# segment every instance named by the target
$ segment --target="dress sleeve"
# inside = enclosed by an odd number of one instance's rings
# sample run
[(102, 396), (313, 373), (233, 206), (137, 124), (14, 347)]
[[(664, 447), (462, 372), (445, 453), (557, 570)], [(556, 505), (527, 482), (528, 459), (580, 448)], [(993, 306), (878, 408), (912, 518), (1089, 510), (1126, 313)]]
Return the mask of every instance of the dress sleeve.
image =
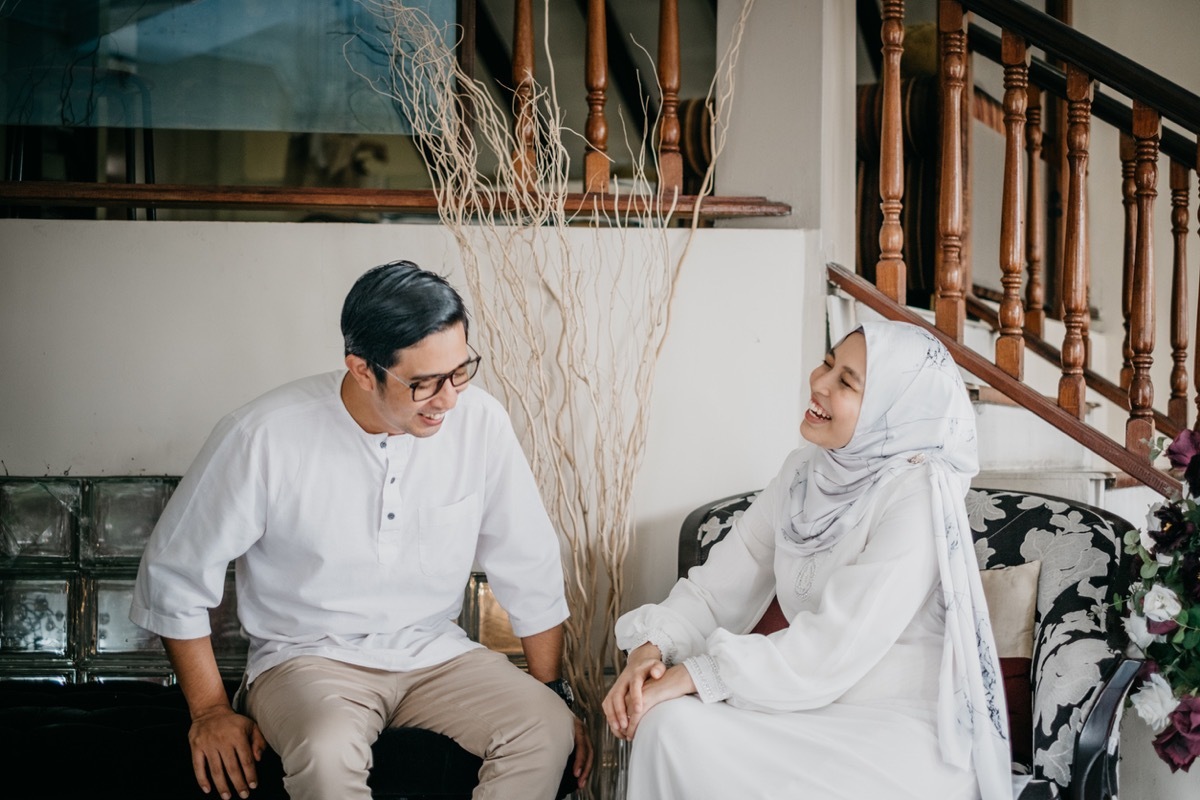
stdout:
[(932, 489), (927, 470), (918, 468), (892, 482), (881, 502), (883, 510), (867, 520), (872, 526), (861, 554), (829, 575), (816, 610), (797, 613), (788, 627), (769, 635), (738, 635), (720, 627), (708, 636), (703, 652), (685, 662), (703, 701), (726, 700), (740, 707), (768, 711), (792, 711), (826, 706), (861, 680), (887, 654), (927, 600), (939, 580), (932, 519)]
[(544, 507), (535, 479), (506, 414), (497, 402), (488, 421), (488, 451), (480, 532), (475, 559), (487, 575), (489, 584), (498, 602), (508, 613), (515, 635), (524, 637), (545, 631), (563, 622), (569, 615), (565, 598), (561, 554), (557, 535)]
[(624, 615), (616, 623), (617, 646), (628, 651), (648, 642), (658, 645), (666, 664), (673, 664), (705, 651), (707, 638), (718, 629), (748, 631), (761, 616), (775, 593), (774, 567), (775, 537), (781, 503), (796, 469), (797, 452), (786, 460), (782, 469), (734, 524), (726, 537), (713, 546), (705, 563), (690, 570), (687, 577), (679, 580), (663, 603), (643, 606)]
[(263, 469), (257, 448), (232, 415), (219, 422), (170, 499), (151, 536), (140, 563), (129, 617), (134, 623), (161, 636), (183, 639), (201, 638), (211, 633), (208, 610), (221, 602), (228, 564), (246, 552), (264, 533), (266, 516), (265, 503), (266, 492)]

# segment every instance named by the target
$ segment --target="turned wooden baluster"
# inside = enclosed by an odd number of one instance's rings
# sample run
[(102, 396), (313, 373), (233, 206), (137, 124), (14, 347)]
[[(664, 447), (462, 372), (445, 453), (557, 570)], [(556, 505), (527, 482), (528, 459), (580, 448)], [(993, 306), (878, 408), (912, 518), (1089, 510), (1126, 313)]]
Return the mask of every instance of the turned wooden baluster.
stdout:
[(876, 286), (896, 303), (906, 303), (906, 269), (902, 256), (904, 233), (900, 222), (904, 176), (900, 86), (900, 65), (903, 48), (904, 30), (904, 0), (883, 0), (881, 37), (883, 42), (882, 106), (880, 169), (880, 193), (883, 218), (879, 236), (880, 256), (876, 271)]
[(965, 325), (964, 272), (962, 253), (964, 211), (962, 141), (962, 109), (966, 69), (966, 44), (963, 9), (958, 0), (941, 0), (939, 7), (939, 44), (940, 48), (939, 79), (943, 101), (941, 120), (939, 205), (938, 210), (938, 244), (935, 254), (935, 321), (938, 328), (961, 342)]
[(1153, 414), (1153, 388), (1150, 373), (1155, 336), (1155, 311), (1154, 304), (1155, 284), (1153, 250), (1153, 205), (1157, 195), (1157, 164), (1161, 123), (1158, 112), (1135, 99), (1133, 106), (1133, 132), (1136, 148), (1135, 180), (1137, 188), (1137, 230), (1133, 280), (1131, 338), (1133, 372), (1129, 390), (1130, 416), (1126, 426), (1126, 449), (1148, 458), (1150, 443), (1154, 435)]
[(536, 155), (534, 149), (535, 111), (533, 102), (534, 58), (534, 38), (532, 0), (516, 0), (514, 11), (513, 57), (513, 81), (515, 88), (514, 106), (516, 149), (514, 156), (515, 189), (531, 192), (536, 187), (537, 173)]
[(607, 193), (609, 181), (609, 160), (606, 154), (608, 133), (604, 109), (606, 102), (607, 76), (607, 44), (605, 10), (605, 0), (588, 0), (587, 13), (586, 77), (588, 112), (585, 131), (587, 146), (584, 165), (585, 181), (585, 193)]
[(662, 95), (660, 130), (658, 176), (660, 194), (668, 196), (682, 192), (682, 159), (680, 151), (681, 130), (678, 115), (678, 97), (680, 85), (679, 17), (677, 0), (660, 0), (659, 36), (658, 45), (658, 66)]
[(1043, 209), (1044, 201), (1041, 177), (1042, 133), (1041, 124), (1041, 95), (1038, 87), (1030, 85), (1027, 89), (1026, 142), (1028, 157), (1028, 184), (1026, 215), (1026, 257), (1028, 264), (1028, 280), (1026, 292), (1026, 308), (1025, 329), (1032, 335), (1039, 337), (1044, 336), (1045, 305), (1045, 293), (1043, 255), (1044, 239)]
[(1172, 159), (1170, 165), (1171, 214), (1173, 242), (1173, 273), (1171, 303), (1171, 338), (1173, 363), (1170, 378), (1171, 394), (1168, 403), (1168, 417), (1182, 428), (1187, 427), (1188, 406), (1187, 402), (1188, 376), (1186, 363), (1188, 343), (1188, 309), (1186, 242), (1187, 233), (1190, 172), (1184, 165)]
[(1132, 359), (1133, 351), (1130, 343), (1133, 285), (1133, 268), (1136, 246), (1137, 215), (1135, 169), (1135, 144), (1132, 136), (1123, 132), (1120, 134), (1119, 155), (1122, 166), (1122, 203), (1124, 210), (1123, 264), (1122, 283), (1122, 316), (1124, 329), (1123, 350), (1123, 364), (1119, 379), (1120, 387), (1128, 391), (1133, 375)]
[(1086, 390), (1083, 369), (1086, 357), (1083, 336), (1083, 319), (1087, 312), (1086, 259), (1086, 178), (1090, 132), (1090, 110), (1093, 86), (1090, 76), (1073, 65), (1067, 64), (1068, 123), (1066, 132), (1069, 173), (1063, 262), (1062, 293), (1064, 312), (1063, 318), (1066, 329), (1061, 353), (1062, 373), (1059, 384), (1058, 405), (1081, 420), (1086, 411), (1085, 400)]
[(995, 350), (996, 365), (1018, 380), (1023, 380), (1024, 339), (1023, 334), (1024, 315), (1020, 295), (1025, 248), (1024, 235), (1024, 132), (1028, 77), (1028, 59), (1026, 43), (1023, 38), (1007, 30), (1002, 30), (1001, 60), (1004, 67), (1004, 98), (1006, 141), (1002, 195), (1001, 231), (999, 254), (1003, 295), (999, 310), (1000, 333)]
[[(1196, 402), (1198, 409), (1195, 425), (1195, 430), (1200, 430), (1200, 307), (1198, 307), (1196, 336), (1197, 346), (1193, 376), (1196, 392)], [(1197, 170), (1200, 170), (1200, 142), (1198, 142), (1196, 163), (1195, 164)], [(1200, 199), (1198, 199), (1198, 232), (1200, 232)], [(1200, 179), (1198, 179), (1198, 190), (1200, 190)]]

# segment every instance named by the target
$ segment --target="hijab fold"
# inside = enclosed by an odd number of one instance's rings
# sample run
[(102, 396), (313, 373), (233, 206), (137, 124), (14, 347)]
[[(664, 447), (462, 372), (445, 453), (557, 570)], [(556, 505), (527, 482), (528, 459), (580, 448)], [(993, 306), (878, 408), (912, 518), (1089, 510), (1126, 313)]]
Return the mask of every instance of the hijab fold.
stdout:
[(862, 521), (880, 490), (898, 475), (927, 463), (934, 498), (931, 510), (946, 623), (940, 672), (937, 723), (942, 758), (954, 767), (975, 768), (983, 800), (1012, 799), (1007, 717), (1000, 670), (964, 503), (971, 479), (978, 471), (975, 414), (957, 367), (946, 348), (925, 330), (905, 323), (865, 322), (852, 332), (865, 335), (867, 359), (865, 385), (858, 422), (850, 442), (835, 450), (809, 446), (808, 456), (797, 468), (788, 497), (790, 521), (783, 533), (805, 555), (826, 550)]

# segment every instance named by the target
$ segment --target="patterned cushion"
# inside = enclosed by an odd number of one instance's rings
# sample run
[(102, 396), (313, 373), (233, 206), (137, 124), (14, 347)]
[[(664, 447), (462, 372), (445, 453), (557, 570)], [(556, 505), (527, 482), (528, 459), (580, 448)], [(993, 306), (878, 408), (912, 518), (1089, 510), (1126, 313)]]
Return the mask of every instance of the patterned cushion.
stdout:
[[(1033, 775), (1022, 797), (1051, 797), (1066, 794), (1071, 780), (1075, 741), (1102, 684), (1124, 646), (1122, 628), (1108, 605), (1113, 592), (1127, 586), (1129, 579), (1122, 562), (1121, 537), (1132, 525), (1109, 512), (1073, 501), (1031, 493), (976, 489), (967, 495), (967, 510), (981, 570), (1041, 560), (1033, 660), (1033, 764), (1014, 764), (1015, 772)], [(725, 498), (690, 514), (682, 527), (679, 554), (679, 575), (705, 560), (712, 545), (724, 537), (758, 493), (750, 492)], [(1115, 752), (1108, 762), (1108, 786), (1117, 787)]]

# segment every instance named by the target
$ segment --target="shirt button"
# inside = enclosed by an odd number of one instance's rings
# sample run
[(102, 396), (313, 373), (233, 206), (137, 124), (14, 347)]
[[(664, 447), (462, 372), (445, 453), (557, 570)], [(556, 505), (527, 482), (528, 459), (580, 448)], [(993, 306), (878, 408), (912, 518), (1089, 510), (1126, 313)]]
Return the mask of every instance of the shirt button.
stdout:
[(387, 518), (390, 520), (394, 520), (395, 516), (395, 514), (391, 512), (387, 513)]
[(396, 479), (394, 476), (392, 478), (391, 476), (389, 483), (390, 483), (394, 484)]
[(386, 440), (382, 441), (380, 441), (379, 445), (381, 449), (386, 448), (387, 444)]

